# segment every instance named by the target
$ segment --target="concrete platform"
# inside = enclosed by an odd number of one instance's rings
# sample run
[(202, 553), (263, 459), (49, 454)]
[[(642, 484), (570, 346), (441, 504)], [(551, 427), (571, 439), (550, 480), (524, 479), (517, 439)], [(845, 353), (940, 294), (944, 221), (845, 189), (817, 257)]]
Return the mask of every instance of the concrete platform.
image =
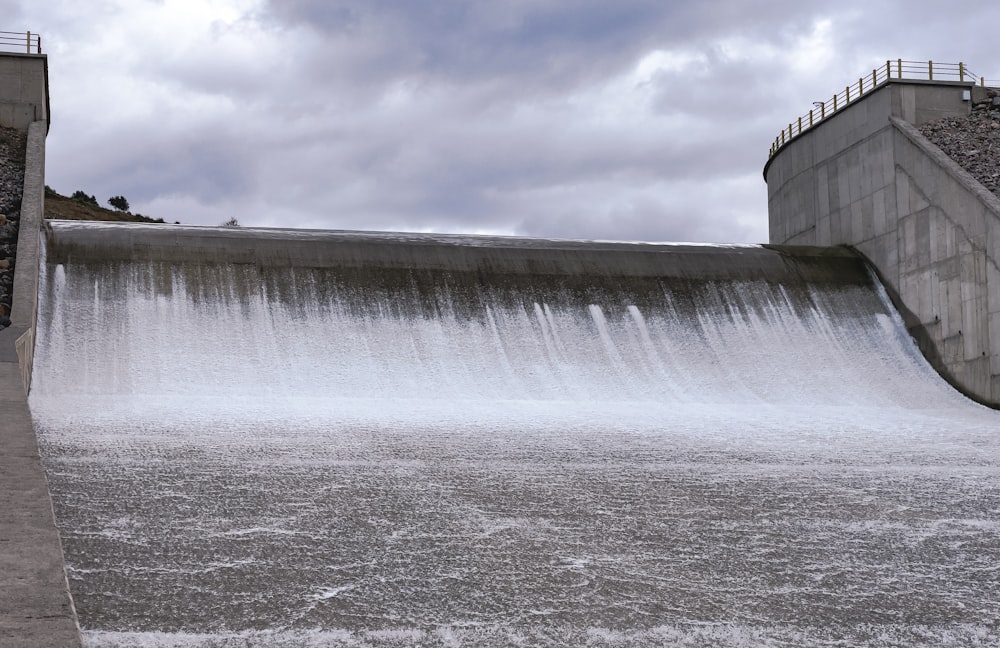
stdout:
[(6, 647), (43, 648), (80, 646), (79, 632), (65, 577), (62, 549), (54, 520), (47, 482), (40, 458), (18, 364), (10, 359), (17, 329), (0, 330), (0, 346), (3, 350), (0, 363), (0, 503), (0, 571), (3, 575), (0, 591), (0, 645)]

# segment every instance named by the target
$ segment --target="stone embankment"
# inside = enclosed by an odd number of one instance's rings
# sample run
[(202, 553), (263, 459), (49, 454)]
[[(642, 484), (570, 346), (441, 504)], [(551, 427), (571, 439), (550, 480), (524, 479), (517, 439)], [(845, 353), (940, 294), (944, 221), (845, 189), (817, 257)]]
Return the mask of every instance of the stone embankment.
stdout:
[(10, 323), (14, 270), (22, 194), (23, 188), (26, 138), (24, 133), (14, 129), (0, 127), (0, 329), (6, 328)]
[(920, 132), (995, 195), (1000, 196), (1000, 110), (984, 106), (976, 108), (969, 117), (949, 117), (925, 124), (919, 128)]

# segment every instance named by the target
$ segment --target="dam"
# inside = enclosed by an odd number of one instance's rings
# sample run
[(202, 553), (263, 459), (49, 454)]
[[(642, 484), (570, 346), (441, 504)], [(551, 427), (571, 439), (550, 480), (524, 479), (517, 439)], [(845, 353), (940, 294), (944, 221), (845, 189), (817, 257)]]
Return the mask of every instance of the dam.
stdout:
[(936, 645), (947, 639), (995, 638), (1000, 591), (994, 512), (1000, 504), (1000, 464), (995, 446), (998, 415), (955, 392), (922, 358), (881, 287), (858, 256), (836, 249), (630, 244), (447, 236), (119, 225), (51, 221), (46, 224), (31, 408), (63, 538), (71, 589), (87, 646), (482, 645), (885, 645)]
[[(280, 646), (923, 646), (1000, 644), (1000, 530), (995, 516), (1000, 507), (1000, 414), (968, 397), (991, 403), (990, 352), (963, 322), (990, 316), (988, 273), (959, 276), (962, 291), (986, 295), (983, 310), (957, 308), (943, 329), (962, 321), (970, 357), (935, 352), (946, 343), (913, 295), (934, 294), (938, 259), (914, 269), (924, 239), (903, 234), (887, 265), (891, 220), (912, 215), (883, 212), (876, 243), (830, 248), (826, 229), (847, 237), (851, 206), (818, 205), (838, 160), (816, 174), (806, 162), (856, 127), (888, 170), (901, 149), (901, 172), (856, 200), (859, 210), (940, 176), (965, 188), (959, 198), (992, 207), (959, 172), (907, 147), (927, 148), (889, 108), (927, 108), (921, 90), (955, 113), (963, 83), (914, 89), (900, 80), (890, 80), (773, 150), (767, 169), (774, 245), (711, 245), (553, 240), (476, 236), (122, 224), (42, 220), (48, 83), (20, 84), (7, 115), (28, 137), (11, 325), (0, 331), (0, 481), (6, 506), (0, 512), (0, 645), (104, 648), (262, 648)], [(44, 54), (14, 56), (20, 75), (45, 78)], [(928, 192), (928, 202), (959, 212), (955, 199)], [(984, 256), (978, 238), (963, 253)], [(837, 186), (859, 171), (845, 166)], [(865, 116), (891, 124), (865, 128)]]

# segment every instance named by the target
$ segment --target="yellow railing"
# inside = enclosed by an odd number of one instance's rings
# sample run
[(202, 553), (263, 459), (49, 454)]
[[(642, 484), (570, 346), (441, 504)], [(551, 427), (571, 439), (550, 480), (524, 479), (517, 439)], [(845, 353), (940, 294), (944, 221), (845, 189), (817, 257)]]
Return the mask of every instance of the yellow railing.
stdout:
[(911, 79), (968, 82), (987, 85), (991, 84), (968, 70), (964, 63), (942, 63), (930, 61), (919, 62), (897, 59), (886, 61), (884, 66), (873, 69), (870, 74), (863, 75), (827, 100), (814, 102), (814, 108), (788, 125), (775, 139), (770, 148), (769, 158), (773, 156), (782, 146), (802, 133), (892, 79)]
[(9, 51), (23, 51), (26, 53), (42, 54), (41, 36), (30, 32), (16, 32), (0, 31), (0, 50)]

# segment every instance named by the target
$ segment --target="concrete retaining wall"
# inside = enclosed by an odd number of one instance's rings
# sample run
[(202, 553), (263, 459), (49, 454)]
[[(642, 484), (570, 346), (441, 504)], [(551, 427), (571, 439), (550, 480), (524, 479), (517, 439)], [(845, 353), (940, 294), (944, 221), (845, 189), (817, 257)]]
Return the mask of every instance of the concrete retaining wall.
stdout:
[(940, 117), (968, 114), (971, 105), (961, 97), (968, 84), (897, 83), (882, 87), (783, 147), (765, 167), (769, 199), (770, 240), (774, 243), (805, 245), (850, 245), (859, 250), (872, 262), (896, 301), (912, 334), (933, 366), (963, 392), (987, 404), (1000, 407), (1000, 270), (996, 264), (1000, 243), (1000, 200), (964, 171), (913, 127)]
[(30, 388), (33, 359), (35, 323), (37, 303), (39, 272), (40, 231), (44, 216), (44, 183), (46, 123), (39, 121), (29, 127), (26, 151), (24, 187), (22, 196), (21, 223), (18, 234), (17, 263), (14, 280), (10, 330), (17, 331), (16, 351), (21, 370), (24, 389), (26, 394)]

